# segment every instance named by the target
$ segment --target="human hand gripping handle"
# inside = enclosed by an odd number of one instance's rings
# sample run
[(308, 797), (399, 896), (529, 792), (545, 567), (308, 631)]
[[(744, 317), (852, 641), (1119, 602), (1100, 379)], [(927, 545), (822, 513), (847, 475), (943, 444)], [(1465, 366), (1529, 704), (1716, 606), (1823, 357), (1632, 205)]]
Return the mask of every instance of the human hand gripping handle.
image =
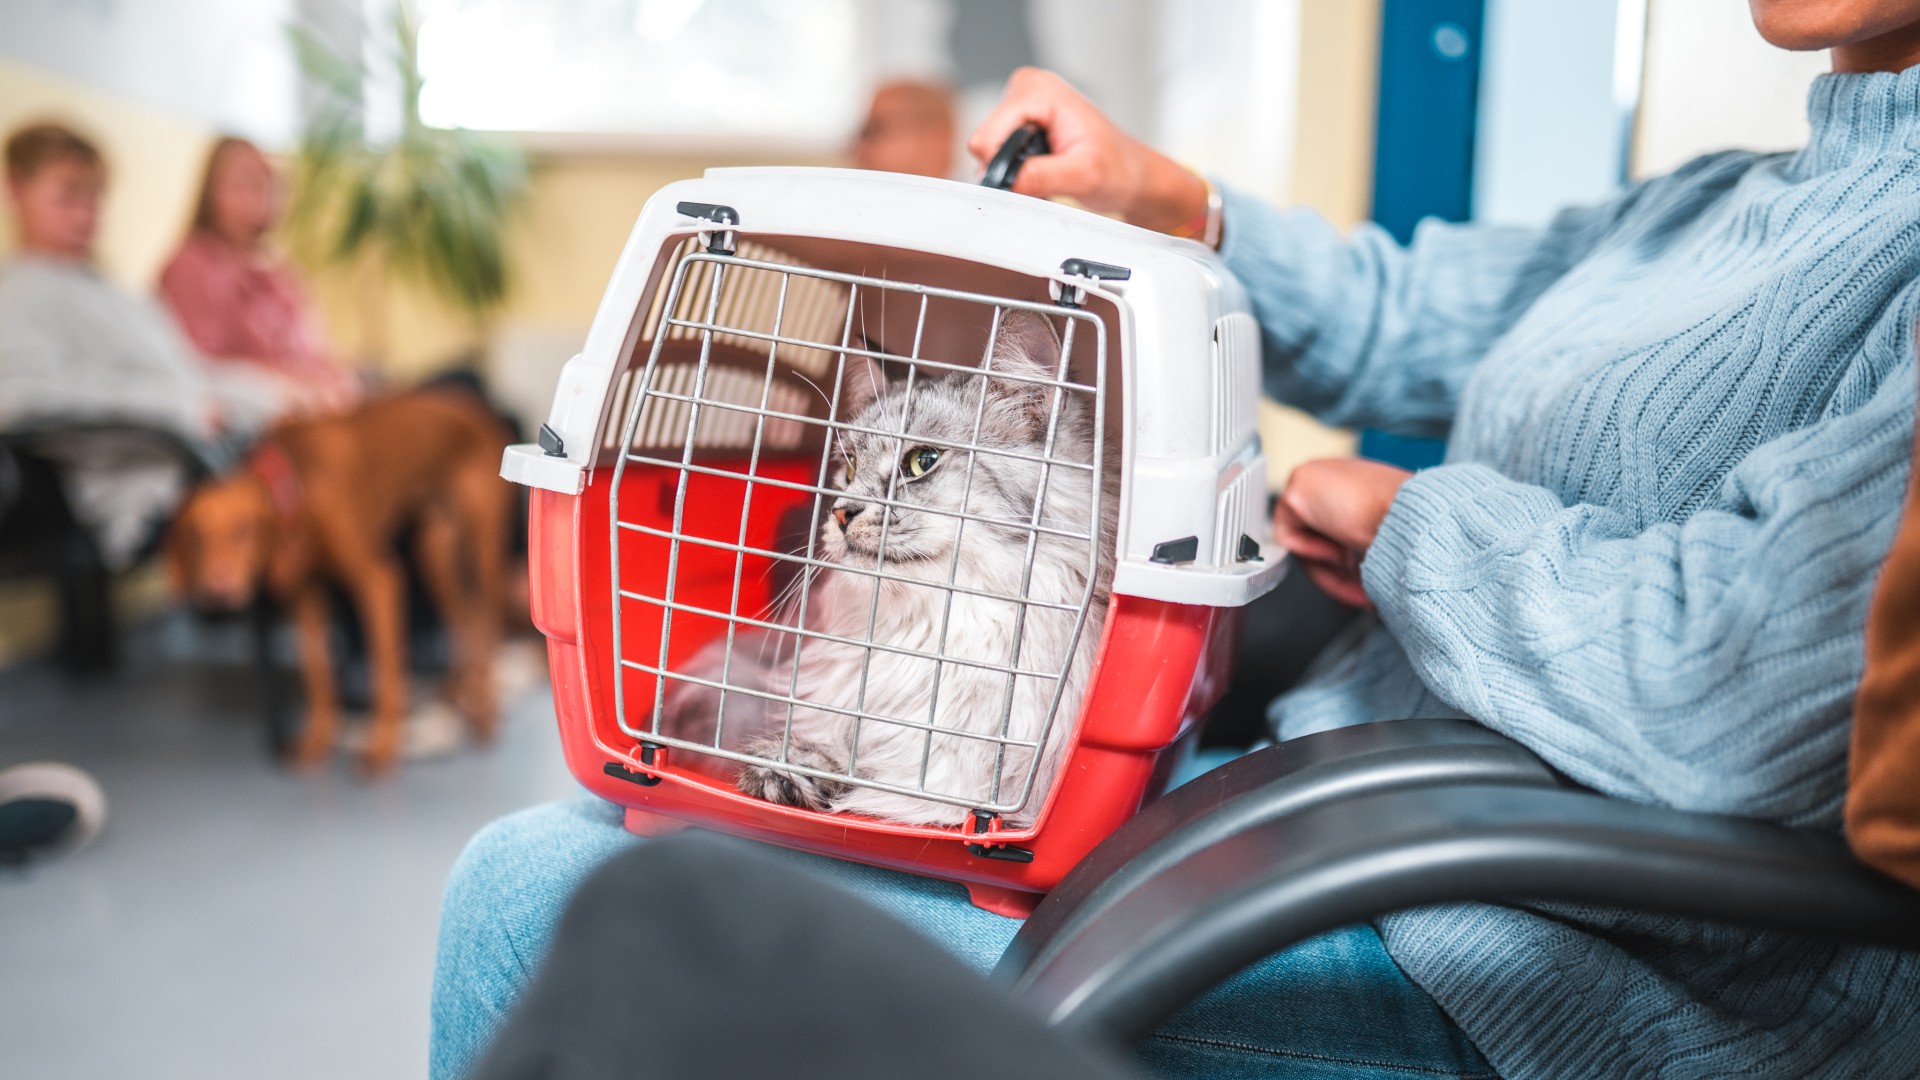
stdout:
[(1019, 171), (1030, 157), (1050, 154), (1050, 146), (1045, 130), (1038, 123), (1028, 122), (1015, 130), (1002, 144), (991, 160), (987, 162), (981, 181), (983, 186), (1004, 190), (1012, 188)]
[(1352, 607), (1372, 607), (1360, 579), (1360, 565), (1401, 486), (1412, 473), (1395, 467), (1361, 459), (1326, 459), (1307, 462), (1294, 470), (1276, 504), (1273, 525), (1275, 539), (1290, 552), (1317, 585), (1336, 600)]
[(1118, 214), (1135, 225), (1164, 232), (1176, 232), (1207, 212), (1208, 188), (1201, 177), (1124, 132), (1060, 76), (1040, 69), (1021, 68), (1009, 79), (1002, 100), (968, 139), (968, 149), (983, 166), (992, 161), (1010, 137), (1025, 124), (1039, 125), (1051, 150), (1025, 159), (1013, 177), (1011, 191), (1038, 197), (1069, 196), (1094, 211)]

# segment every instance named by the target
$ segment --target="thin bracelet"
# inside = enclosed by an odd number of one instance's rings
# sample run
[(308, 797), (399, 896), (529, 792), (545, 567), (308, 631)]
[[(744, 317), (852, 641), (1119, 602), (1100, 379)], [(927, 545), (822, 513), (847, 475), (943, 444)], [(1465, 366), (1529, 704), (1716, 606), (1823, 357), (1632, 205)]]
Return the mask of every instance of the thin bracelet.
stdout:
[(1223, 199), (1217, 186), (1208, 178), (1196, 170), (1189, 170), (1194, 176), (1202, 181), (1206, 194), (1204, 208), (1191, 219), (1174, 230), (1170, 230), (1170, 235), (1201, 242), (1218, 251), (1223, 229)]
[(1199, 238), (1206, 246), (1217, 251), (1220, 247), (1223, 233), (1223, 198), (1219, 189), (1209, 178), (1201, 177), (1206, 185), (1207, 197), (1204, 227)]

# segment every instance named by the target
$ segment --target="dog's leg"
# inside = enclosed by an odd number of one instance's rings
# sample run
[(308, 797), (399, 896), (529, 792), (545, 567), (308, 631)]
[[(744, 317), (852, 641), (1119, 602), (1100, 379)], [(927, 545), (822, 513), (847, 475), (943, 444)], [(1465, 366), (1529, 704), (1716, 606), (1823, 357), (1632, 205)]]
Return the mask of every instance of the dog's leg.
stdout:
[(459, 524), (442, 509), (434, 509), (422, 514), (416, 526), (415, 553), (421, 576), (446, 632), (450, 649), (450, 660), (447, 677), (447, 694), (455, 705), (472, 720), (473, 683), (475, 679), (474, 603), (462, 588), (460, 569), (461, 541)]
[(500, 478), (497, 465), (491, 461), (473, 475), (476, 526), (472, 533), (472, 564), (476, 584), (475, 648), (477, 677), (475, 711), (484, 737), (491, 737), (496, 724), (497, 692), (492, 665), (503, 637), (508, 549), (511, 519), (520, 504), (514, 489)]
[(324, 589), (316, 584), (307, 584), (296, 593), (292, 605), (300, 653), (307, 708), (304, 728), (291, 753), (291, 763), (306, 769), (321, 764), (332, 750), (337, 732), (338, 703), (329, 636), (330, 628), (329, 607)]
[(493, 739), (498, 723), (493, 664), (502, 633), (503, 583), (509, 519), (516, 502), (512, 489), (499, 479), (492, 456), (485, 457), (476, 468), (466, 469), (455, 481), (451, 504), (467, 568), (472, 576), (472, 589), (464, 618), (467, 659), (463, 662), (465, 696), (461, 703), (476, 737), (483, 742)]
[(367, 774), (381, 775), (397, 765), (402, 747), (404, 718), (407, 706), (407, 679), (403, 580), (398, 566), (390, 556), (368, 554), (357, 560), (349, 579), (363, 625), (372, 682), (372, 714), (362, 764)]

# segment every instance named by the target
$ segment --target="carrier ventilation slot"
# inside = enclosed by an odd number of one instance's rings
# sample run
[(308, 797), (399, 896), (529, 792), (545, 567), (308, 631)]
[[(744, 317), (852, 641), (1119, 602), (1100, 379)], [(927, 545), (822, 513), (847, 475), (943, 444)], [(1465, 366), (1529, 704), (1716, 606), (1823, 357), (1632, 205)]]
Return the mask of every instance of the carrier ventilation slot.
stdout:
[(1259, 392), (1257, 362), (1242, 362), (1241, 358), (1248, 355), (1256, 356), (1259, 346), (1257, 325), (1249, 314), (1236, 313), (1216, 320), (1213, 336), (1213, 370), (1217, 391), (1213, 397), (1212, 452), (1216, 455), (1232, 453), (1244, 437), (1256, 427)]
[(1248, 469), (1238, 469), (1234, 477), (1221, 491), (1218, 497), (1212, 547), (1213, 565), (1222, 567), (1231, 566), (1240, 559), (1239, 540), (1245, 531), (1248, 503), (1255, 474)]
[[(847, 304), (847, 287), (839, 282), (795, 275), (733, 270), (715, 302), (712, 287), (716, 264), (698, 261), (688, 268), (666, 335), (667, 343), (686, 343), (672, 360), (663, 355), (654, 383), (657, 390), (687, 397), (695, 396), (702, 331), (680, 323), (706, 323), (709, 303), (715, 303), (712, 324), (759, 334), (773, 334), (777, 319), (782, 337), (829, 342), (840, 337)], [(760, 359), (753, 368), (712, 364), (699, 396), (704, 400), (760, 409), (764, 388), (766, 410), (799, 415), (808, 412), (806, 380), (819, 381), (831, 371), (834, 353), (826, 348), (781, 344), (774, 358), (783, 375), (770, 384), (762, 376), (773, 343), (761, 338), (725, 332), (712, 334), (712, 346), (735, 357)], [(649, 396), (635, 430), (633, 448), (681, 445), (690, 409), (687, 402)], [(746, 449), (754, 442), (754, 415), (725, 409), (703, 409), (694, 445), (703, 450)], [(635, 349), (644, 354), (658, 334), (675, 270), (686, 256), (704, 249), (691, 237), (667, 260)], [(796, 449), (808, 439), (805, 424), (769, 418), (761, 435), (763, 449), (780, 451)], [(807, 269), (803, 264), (762, 245), (742, 240), (739, 257)], [(631, 404), (638, 366), (621, 375), (614, 400)], [(610, 452), (619, 446), (623, 423), (609, 423), (601, 446)], [(787, 290), (782, 311), (782, 280)]]

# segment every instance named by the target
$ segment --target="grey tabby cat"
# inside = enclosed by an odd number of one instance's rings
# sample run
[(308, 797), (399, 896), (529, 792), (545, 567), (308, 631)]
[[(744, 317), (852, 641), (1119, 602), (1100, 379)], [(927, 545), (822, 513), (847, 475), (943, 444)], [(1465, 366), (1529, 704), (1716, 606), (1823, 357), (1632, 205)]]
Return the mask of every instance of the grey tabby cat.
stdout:
[[(767, 759), (915, 790), (951, 796), (975, 805), (1007, 800), (1020, 791), (1035, 751), (997, 741), (1039, 743), (1058, 680), (951, 661), (1009, 666), (1019, 635), (1018, 670), (1066, 675), (1028, 801), (1005, 821), (1016, 828), (1032, 822), (1056, 771), (1084, 694), (1107, 607), (1118, 497), (1115, 471), (1052, 466), (1037, 521), (1044, 528), (1085, 533), (1092, 522), (1094, 484), (1103, 485), (1097, 565), (1090, 565), (1087, 541), (1037, 531), (1028, 575), (1029, 530), (956, 517), (957, 512), (1005, 522), (1031, 522), (1043, 472), (1041, 463), (987, 451), (973, 455), (951, 447), (973, 442), (977, 415), (981, 447), (1041, 458), (1057, 392), (1060, 399), (1051, 457), (1084, 464), (1093, 461), (1094, 421), (1086, 395), (1015, 380), (921, 371), (909, 393), (904, 379), (890, 385), (873, 366), (848, 364), (841, 411), (857, 427), (901, 432), (905, 437), (839, 431), (832, 467), (833, 500), (814, 549), (821, 560), (850, 568), (875, 568), (911, 581), (883, 580), (852, 570), (819, 570), (805, 593), (804, 612), (789, 610), (784, 621), (861, 644), (737, 632), (729, 660), (724, 640), (712, 643), (686, 667), (692, 675), (807, 702), (789, 707), (747, 694), (719, 691), (671, 680), (662, 732), (712, 744), (716, 717), (724, 711), (724, 746)], [(968, 818), (967, 807), (785, 770), (778, 764), (753, 764), (737, 770), (737, 787), (770, 802), (917, 824), (960, 825)], [(1002, 318), (991, 358), (994, 373), (1057, 378), (1061, 345), (1049, 318), (1017, 310)], [(1026, 597), (1076, 607), (1086, 598), (1092, 573), (1092, 600), (1076, 636), (1076, 611), (1020, 604), (976, 594)], [(946, 660), (863, 646), (872, 642)]]

